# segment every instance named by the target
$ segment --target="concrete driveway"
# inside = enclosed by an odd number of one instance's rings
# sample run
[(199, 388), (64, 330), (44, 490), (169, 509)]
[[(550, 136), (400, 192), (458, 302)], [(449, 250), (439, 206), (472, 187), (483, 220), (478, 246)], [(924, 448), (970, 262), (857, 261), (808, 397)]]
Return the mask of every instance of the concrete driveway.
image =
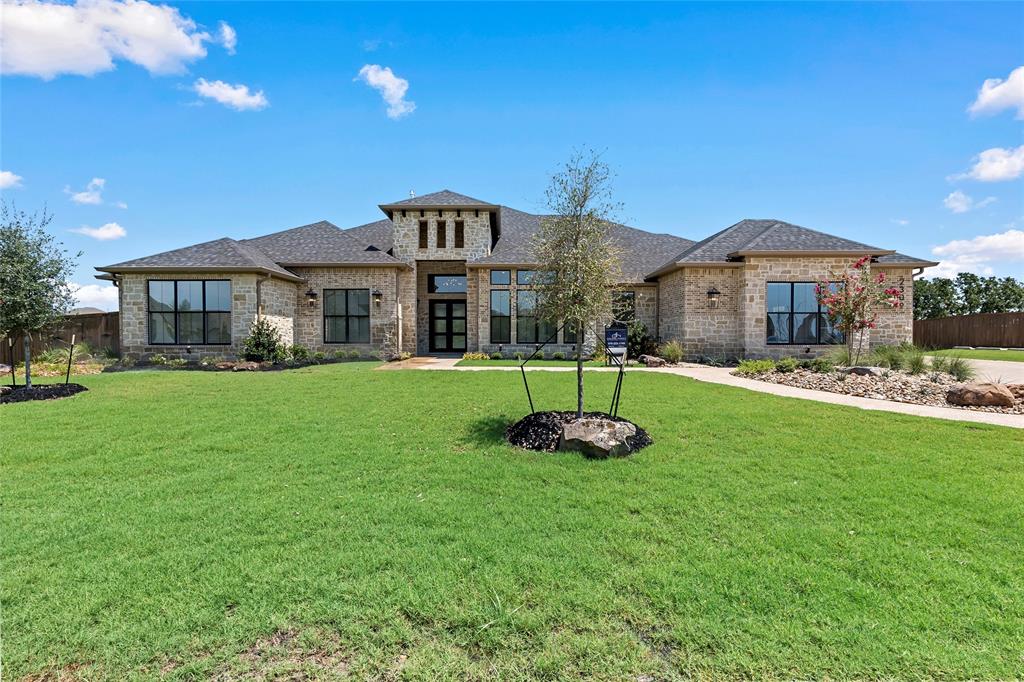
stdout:
[(975, 369), (977, 374), (974, 381), (987, 381), (1007, 384), (1024, 383), (1024, 362), (990, 360), (968, 359), (968, 361)]

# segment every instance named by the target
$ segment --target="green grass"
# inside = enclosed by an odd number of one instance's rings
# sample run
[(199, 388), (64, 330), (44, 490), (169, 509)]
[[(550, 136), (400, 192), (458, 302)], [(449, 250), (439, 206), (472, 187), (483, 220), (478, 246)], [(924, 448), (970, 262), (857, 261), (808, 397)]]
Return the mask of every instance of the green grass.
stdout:
[[(462, 359), (457, 362), (455, 366), (488, 367), (496, 367), (513, 366), (517, 367), (522, 364), (522, 360), (511, 359), (491, 360), (493, 359), (481, 360), (476, 360)], [(527, 365), (527, 367), (576, 367), (576, 361), (572, 360), (546, 360), (533, 359)], [(592, 361), (584, 361), (584, 367), (604, 367), (607, 363)]]
[(1024, 362), (1024, 350), (1010, 350), (968, 349), (945, 349), (943, 350), (925, 351), (930, 355), (954, 357), (962, 357), (970, 359), (985, 360), (998, 360), (1018, 362)]
[[(507, 372), (373, 371), (367, 362), (262, 373), (137, 372), (81, 377), (91, 390), (68, 400), (0, 406), (3, 668), (10, 680), (47, 670), (90, 679), (191, 679), (306, 668), (315, 677), (442, 679), (602, 679), (871, 678), (1017, 678), (1024, 670), (1024, 433), (1014, 429), (911, 417), (790, 399), (647, 372), (626, 375), (621, 413), (648, 428), (656, 443), (632, 458), (610, 461), (519, 451), (502, 444), (502, 430), (527, 409), (519, 375)], [(570, 407), (574, 382), (571, 372), (529, 375), (538, 409)], [(616, 375), (589, 373), (590, 408), (606, 409)]]

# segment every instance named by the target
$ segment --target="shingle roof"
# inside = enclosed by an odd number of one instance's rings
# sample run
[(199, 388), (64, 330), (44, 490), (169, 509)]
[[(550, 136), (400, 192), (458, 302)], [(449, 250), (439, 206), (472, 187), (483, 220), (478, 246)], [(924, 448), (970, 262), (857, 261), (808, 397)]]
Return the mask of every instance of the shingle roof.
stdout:
[(245, 240), (241, 243), (254, 247), (267, 254), (272, 260), (285, 265), (337, 265), (348, 264), (371, 265), (401, 265), (401, 262), (381, 250), (367, 250), (368, 244), (327, 221), (319, 222), (278, 232), (262, 237)]
[(371, 246), (385, 252), (389, 251), (393, 248), (394, 238), (394, 225), (388, 218), (344, 230), (345, 234), (354, 238), (367, 247)]
[(298, 280), (297, 276), (276, 263), (264, 253), (250, 245), (227, 238), (218, 239), (96, 269), (107, 272), (119, 272), (129, 270), (145, 270), (179, 268), (187, 270), (196, 269), (263, 272), (275, 274), (287, 279)]
[(496, 205), (444, 189), (444, 190), (381, 205), (380, 208), (384, 209), (394, 207), (454, 207), (471, 208), (475, 207), (486, 208), (496, 208)]
[(885, 264), (916, 265), (924, 267), (928, 267), (938, 265), (937, 262), (926, 259), (923, 259), (896, 252), (892, 254), (881, 256), (876, 259), (878, 263)]
[[(642, 282), (646, 274), (674, 253), (694, 243), (690, 240), (672, 235), (651, 233), (624, 225), (612, 223), (612, 237), (622, 250), (622, 269), (623, 283)], [(499, 213), (501, 236), (490, 255), (471, 261), (471, 265), (518, 265), (535, 263), (533, 240), (544, 216), (531, 214), (501, 206)]]

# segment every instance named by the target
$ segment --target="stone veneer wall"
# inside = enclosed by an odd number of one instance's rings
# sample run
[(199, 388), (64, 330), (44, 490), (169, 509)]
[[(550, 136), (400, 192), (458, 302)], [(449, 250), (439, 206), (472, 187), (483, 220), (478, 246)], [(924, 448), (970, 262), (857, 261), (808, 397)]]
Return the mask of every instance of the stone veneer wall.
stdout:
[(877, 328), (871, 332), (871, 345), (893, 345), (905, 342), (913, 342), (913, 269), (905, 267), (889, 267), (876, 264), (872, 266), (872, 271), (880, 271), (886, 274), (886, 285), (901, 289), (903, 305), (897, 309), (885, 308), (878, 311)]
[(294, 321), (299, 294), (304, 295), (305, 290), (295, 283), (274, 278), (268, 279), (261, 278), (260, 286), (260, 298), (263, 317), (278, 330), (283, 343), (291, 346), (294, 342)]
[[(250, 327), (256, 316), (256, 285), (257, 275), (245, 273), (162, 273), (126, 274), (119, 278), (120, 338), (122, 356), (138, 359), (144, 359), (153, 354), (194, 359), (237, 354), (242, 342), (248, 335)], [(147, 281), (152, 280), (230, 280), (232, 305), (231, 318), (232, 337), (230, 345), (191, 345), (192, 353), (186, 354), (186, 346), (162, 345), (150, 345), (148, 339), (148, 302)]]
[[(671, 273), (669, 286), (661, 292), (661, 309), (666, 311), (667, 330), (662, 333), (662, 340), (676, 340), (683, 344), (685, 358), (693, 360), (709, 357), (725, 360), (736, 358), (743, 354), (743, 341), (741, 308), (743, 304), (741, 269), (732, 267), (713, 268), (689, 267)], [(721, 292), (716, 308), (710, 308), (707, 292), (713, 288)]]
[[(456, 210), (423, 210), (409, 209), (404, 217), (401, 211), (394, 212), (392, 220), (394, 227), (393, 255), (397, 258), (411, 264), (418, 260), (466, 261), (476, 259), (490, 254), (491, 244), (491, 235), (489, 213), (480, 210), (478, 217), (473, 210), (461, 210), (461, 218)], [(464, 248), (454, 248), (454, 224), (456, 220), (465, 221)], [(419, 249), (419, 223), (422, 219), (428, 221), (428, 249)], [(437, 248), (437, 223), (440, 219), (447, 223), (445, 248)]]
[[(364, 353), (382, 350), (387, 329), (397, 332), (398, 298), (401, 293), (402, 315), (404, 322), (415, 317), (413, 300), (408, 291), (408, 281), (403, 281), (396, 268), (384, 267), (361, 267), (307, 268), (297, 267), (292, 269), (298, 275), (306, 279), (308, 283), (296, 287), (296, 299), (294, 329), (294, 343), (316, 351), (333, 352), (339, 350), (357, 350)], [(324, 342), (323, 319), (324, 289), (370, 289), (370, 342), (366, 344), (328, 344)], [(313, 308), (308, 305), (305, 295), (306, 288), (311, 288), (318, 293), (318, 298)], [(374, 300), (372, 290), (379, 290), (382, 294), (379, 305)]]

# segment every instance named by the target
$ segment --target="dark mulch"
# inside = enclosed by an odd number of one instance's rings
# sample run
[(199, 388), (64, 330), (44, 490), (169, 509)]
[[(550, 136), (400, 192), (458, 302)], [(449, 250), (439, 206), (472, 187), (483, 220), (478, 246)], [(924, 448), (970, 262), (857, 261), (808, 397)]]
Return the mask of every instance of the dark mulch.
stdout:
[(84, 386), (74, 383), (62, 384), (33, 385), (30, 389), (20, 385), (11, 392), (0, 396), (0, 404), (22, 402), (34, 400), (48, 400), (69, 397), (78, 393), (89, 390)]
[[(575, 411), (545, 411), (529, 415), (508, 427), (505, 435), (509, 443), (515, 446), (527, 449), (552, 452), (557, 449), (563, 425), (576, 419)], [(584, 412), (584, 418), (598, 418), (634, 424), (637, 433), (627, 441), (633, 452), (654, 443), (646, 431), (634, 423), (621, 417), (614, 417), (604, 412)]]

